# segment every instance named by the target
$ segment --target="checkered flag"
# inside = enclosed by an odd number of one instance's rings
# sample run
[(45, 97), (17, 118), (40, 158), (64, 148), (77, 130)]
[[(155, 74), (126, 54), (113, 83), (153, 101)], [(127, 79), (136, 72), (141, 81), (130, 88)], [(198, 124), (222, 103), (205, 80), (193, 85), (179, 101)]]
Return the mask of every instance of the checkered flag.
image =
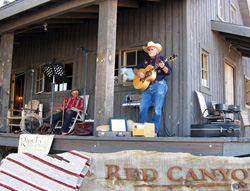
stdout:
[(55, 82), (59, 82), (57, 83), (68, 81), (67, 77), (65, 76), (67, 76), (63, 66), (61, 63), (57, 63), (59, 64), (47, 64), (42, 67), (44, 68), (42, 68), (47, 80), (49, 81), (47, 82), (52, 82), (53, 80), (53, 75), (55, 75)]

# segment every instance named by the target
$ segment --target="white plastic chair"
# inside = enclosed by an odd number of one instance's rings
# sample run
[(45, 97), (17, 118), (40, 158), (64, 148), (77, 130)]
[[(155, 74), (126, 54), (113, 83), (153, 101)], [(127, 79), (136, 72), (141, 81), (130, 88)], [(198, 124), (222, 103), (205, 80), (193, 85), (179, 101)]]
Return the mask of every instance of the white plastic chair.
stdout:
[[(21, 110), (15, 109), (10, 109), (8, 110), (7, 119), (7, 125), (10, 129), (12, 132), (12, 127), (20, 127), (24, 124), (22, 123), (21, 123), (25, 118), (26, 120), (26, 116), (35, 116), (39, 121), (39, 123), (42, 119), (42, 116), (43, 104), (40, 104), (38, 100), (32, 100), (32, 110), (31, 107), (31, 101), (28, 102), (28, 104), (25, 104), (25, 107), (20, 109)], [(15, 113), (15, 115), (12, 114)]]

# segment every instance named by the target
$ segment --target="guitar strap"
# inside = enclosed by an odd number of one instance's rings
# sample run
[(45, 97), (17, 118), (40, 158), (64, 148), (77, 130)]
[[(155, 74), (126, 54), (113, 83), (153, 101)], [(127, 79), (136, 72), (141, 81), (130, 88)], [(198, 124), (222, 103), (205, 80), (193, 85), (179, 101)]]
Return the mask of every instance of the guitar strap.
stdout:
[[(161, 58), (161, 56), (157, 56), (155, 59), (155, 61), (158, 65), (161, 61), (163, 61)], [(144, 60), (145, 67), (146, 66), (149, 64), (149, 60)]]
[(162, 61), (163, 61), (160, 56), (157, 56), (156, 58), (156, 62), (157, 64), (161, 62)]

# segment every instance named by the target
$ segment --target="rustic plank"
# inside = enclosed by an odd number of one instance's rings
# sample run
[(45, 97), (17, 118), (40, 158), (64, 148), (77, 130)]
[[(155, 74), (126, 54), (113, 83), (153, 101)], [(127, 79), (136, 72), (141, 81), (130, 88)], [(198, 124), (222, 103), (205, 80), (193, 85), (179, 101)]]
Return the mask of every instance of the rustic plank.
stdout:
[(91, 6), (79, 9), (73, 10), (73, 12), (80, 12), (95, 13), (99, 13), (99, 6), (97, 5), (91, 5)]
[(144, 22), (140, 22), (140, 41), (147, 41), (146, 36), (146, 29), (147, 31), (146, 26), (146, 21), (145, 19), (147, 14), (146, 7), (147, 4), (141, 4), (140, 19), (140, 20)]
[(139, 2), (136, 0), (137, 1), (133, 0), (118, 0), (118, 7), (122, 7), (133, 8), (139, 8)]
[(1, 20), (8, 17), (15, 15), (24, 11), (28, 9), (30, 9), (37, 6), (51, 1), (52, 0), (31, 0), (33, 1), (28, 0), (24, 0), (21, 2), (15, 2), (14, 1), (15, 5), (10, 6), (1, 10), (1, 14), (0, 19)]
[(81, 147), (79, 147), (79, 140), (73, 139), (66, 139), (55, 141), (52, 146), (52, 150), (70, 150), (77, 149), (78, 151), (93, 152), (98, 153), (107, 152), (105, 153), (117, 152), (125, 150), (143, 150), (147, 151), (170, 152), (187, 152), (197, 156), (207, 156), (211, 155), (222, 156), (222, 143), (201, 143), (197, 144), (197, 142), (184, 143), (178, 142), (153, 142), (148, 139), (146, 140), (142, 140), (134, 141), (133, 138), (127, 140), (127, 141), (117, 138), (113, 138), (113, 140), (109, 140), (101, 138), (94, 140), (89, 140), (81, 141)]
[[(240, 149), (243, 147), (247, 147), (250, 141), (250, 138), (232, 138), (228, 137), (208, 138), (203, 137), (199, 138), (167, 137), (156, 138), (134, 137), (106, 137), (84, 136), (64, 136), (56, 135), (52, 145), (51, 152), (74, 150), (96, 153), (105, 153), (116, 152), (124, 150), (143, 150), (147, 151), (170, 152), (177, 152), (190, 153), (197, 156), (206, 156), (210, 155), (217, 156), (234, 156), (245, 155), (249, 154), (249, 149)], [(0, 133), (0, 146), (5, 146), (10, 147), (17, 148), (19, 140), (19, 135), (6, 133)]]
[(96, 19), (98, 18), (98, 14), (96, 13), (80, 13), (72, 12), (74, 13), (69, 13), (57, 16), (57, 17), (54, 18), (57, 19), (93, 19), (97, 18)]
[(134, 38), (136, 31), (134, 31), (134, 25), (135, 15), (135, 11), (134, 9), (130, 9), (128, 12), (128, 17), (129, 23), (127, 24), (129, 24), (127, 28), (130, 30), (128, 30), (128, 34), (129, 40), (126, 42), (130, 42), (128, 43), (130, 44), (134, 42)]
[(238, 25), (226, 23), (212, 20), (211, 23), (211, 29), (213, 30), (222, 32), (231, 34), (235, 34), (240, 36), (247, 37), (249, 38), (250, 36), (250, 27)]
[(122, 20), (123, 26), (123, 35), (122, 44), (126, 44), (124, 45), (128, 44), (128, 40), (130, 35), (129, 32), (130, 32), (129, 29), (129, 18), (128, 20), (129, 16), (129, 11), (130, 10), (127, 9), (123, 10), (123, 22)]
[(10, 86), (11, 80), (10, 82), (11, 77), (12, 59), (13, 55), (14, 35), (14, 33), (4, 33), (6, 34), (2, 34), (1, 39), (1, 66), (3, 67), (3, 71), (5, 71), (0, 76), (0, 80), (2, 85), (1, 90), (2, 94), (1, 99), (1, 104), (0, 102), (1, 107), (0, 114), (0, 119), (3, 124), (4, 125), (3, 130), (7, 130), (6, 129), (9, 131), (6, 126), (7, 122), (7, 114), (9, 106), (9, 102)]
[(134, 29), (134, 42), (139, 42), (140, 38), (139, 28), (140, 26), (140, 10), (138, 9), (136, 9), (134, 15), (134, 20), (133, 18), (134, 22), (134, 27), (133, 25)]
[(146, 33), (145, 37), (146, 39), (144, 40), (148, 41), (153, 40), (153, 31), (155, 26), (154, 24), (154, 20), (155, 20), (159, 19), (157, 17), (157, 13), (153, 13), (153, 8), (152, 3), (148, 3), (147, 5), (146, 3), (145, 12), (146, 10), (145, 14), (146, 12), (145, 18), (146, 16), (145, 21), (147, 22), (143, 23), (146, 26), (145, 35)]
[(96, 64), (96, 74), (95, 97), (95, 112), (94, 116), (95, 120), (95, 127), (99, 125), (108, 123), (109, 117), (113, 116), (114, 89), (114, 78), (115, 56), (116, 32), (116, 27), (117, 5), (117, 0), (113, 0), (109, 1), (106, 1), (100, 4), (99, 22), (98, 33), (98, 40)]
[(153, 35), (153, 39), (159, 39), (159, 27), (160, 29), (159, 25), (162, 24), (158, 21), (160, 21), (160, 17), (162, 17), (164, 13), (162, 14), (160, 11), (160, 6), (158, 5), (161, 5), (157, 3), (157, 4), (155, 3), (151, 6), (153, 7), (153, 11), (151, 8), (153, 14), (152, 18), (153, 18), (152, 24), (153, 28), (153, 32), (152, 30)]
[(100, 3), (99, 19), (98, 36), (98, 41), (96, 65), (96, 74), (95, 97), (95, 112), (94, 116), (95, 122), (95, 127), (104, 124), (108, 124), (109, 117), (113, 116), (114, 87), (113, 85), (114, 81), (115, 54), (116, 40), (116, 34), (117, 12), (117, 0), (111, 0)]
[[(182, 123), (183, 124), (187, 124), (186, 125), (185, 129), (182, 125), (182, 133), (179, 134), (182, 136), (186, 136), (190, 134), (190, 125), (192, 120), (190, 112), (191, 110), (191, 104), (192, 90), (191, 85), (192, 79), (191, 81), (192, 75), (191, 66), (193, 62), (192, 62), (190, 57), (189, 55), (190, 51), (189, 44), (189, 36), (190, 34), (188, 22), (186, 16), (188, 12), (187, 2), (185, 2), (181, 7), (180, 11), (183, 13), (182, 16), (183, 21), (182, 26), (182, 34), (181, 38), (182, 44), (182, 48), (181, 52), (182, 54), (179, 58), (178, 64), (179, 62), (183, 65), (179, 67), (183, 69), (181, 71), (182, 81), (180, 82), (185, 82), (185, 86), (183, 83), (183, 86), (179, 89), (181, 90), (182, 89), (183, 94), (181, 98), (182, 102), (183, 100), (182, 107)], [(183, 49), (185, 46), (185, 50)], [(175, 48), (174, 51), (176, 50)]]
[(0, 34), (7, 31), (12, 31), (20, 28), (26, 26), (30, 25), (34, 23), (40, 22), (50, 18), (58, 16), (71, 11), (75, 9), (83, 8), (93, 4), (96, 3), (102, 2), (104, 0), (86, 0), (84, 1), (72, 0), (70, 1), (66, 1), (59, 4), (52, 5), (49, 7), (45, 7), (36, 12), (25, 15), (21, 17), (17, 20), (11, 21), (7, 23), (2, 25), (0, 30)]
[(118, 14), (117, 17), (117, 44), (119, 45), (124, 43), (122, 41), (123, 37), (123, 27), (124, 29), (123, 24), (123, 14)]

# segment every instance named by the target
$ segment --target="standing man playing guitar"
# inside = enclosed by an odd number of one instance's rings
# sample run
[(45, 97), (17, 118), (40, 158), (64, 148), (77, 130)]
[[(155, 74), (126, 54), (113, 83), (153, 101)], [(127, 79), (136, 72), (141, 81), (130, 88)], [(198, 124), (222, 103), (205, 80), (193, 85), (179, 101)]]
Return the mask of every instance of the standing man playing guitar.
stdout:
[(139, 77), (141, 81), (146, 81), (146, 73), (142, 72), (141, 70), (146, 68), (147, 66), (152, 65), (155, 69), (156, 76), (155, 80), (150, 82), (148, 87), (143, 91), (142, 96), (140, 107), (140, 123), (143, 123), (148, 122), (148, 112), (149, 108), (153, 103), (154, 111), (154, 115), (151, 122), (155, 124), (155, 135), (156, 137), (159, 129), (161, 117), (161, 112), (165, 97), (168, 87), (166, 83), (165, 79), (167, 75), (170, 75), (172, 70), (165, 57), (157, 55), (162, 50), (162, 46), (158, 43), (153, 43), (155, 42), (149, 41), (146, 46), (143, 46), (143, 50), (149, 54), (150, 58), (150, 59), (142, 61), (142, 62), (133, 69), (134, 74), (138, 76)]

